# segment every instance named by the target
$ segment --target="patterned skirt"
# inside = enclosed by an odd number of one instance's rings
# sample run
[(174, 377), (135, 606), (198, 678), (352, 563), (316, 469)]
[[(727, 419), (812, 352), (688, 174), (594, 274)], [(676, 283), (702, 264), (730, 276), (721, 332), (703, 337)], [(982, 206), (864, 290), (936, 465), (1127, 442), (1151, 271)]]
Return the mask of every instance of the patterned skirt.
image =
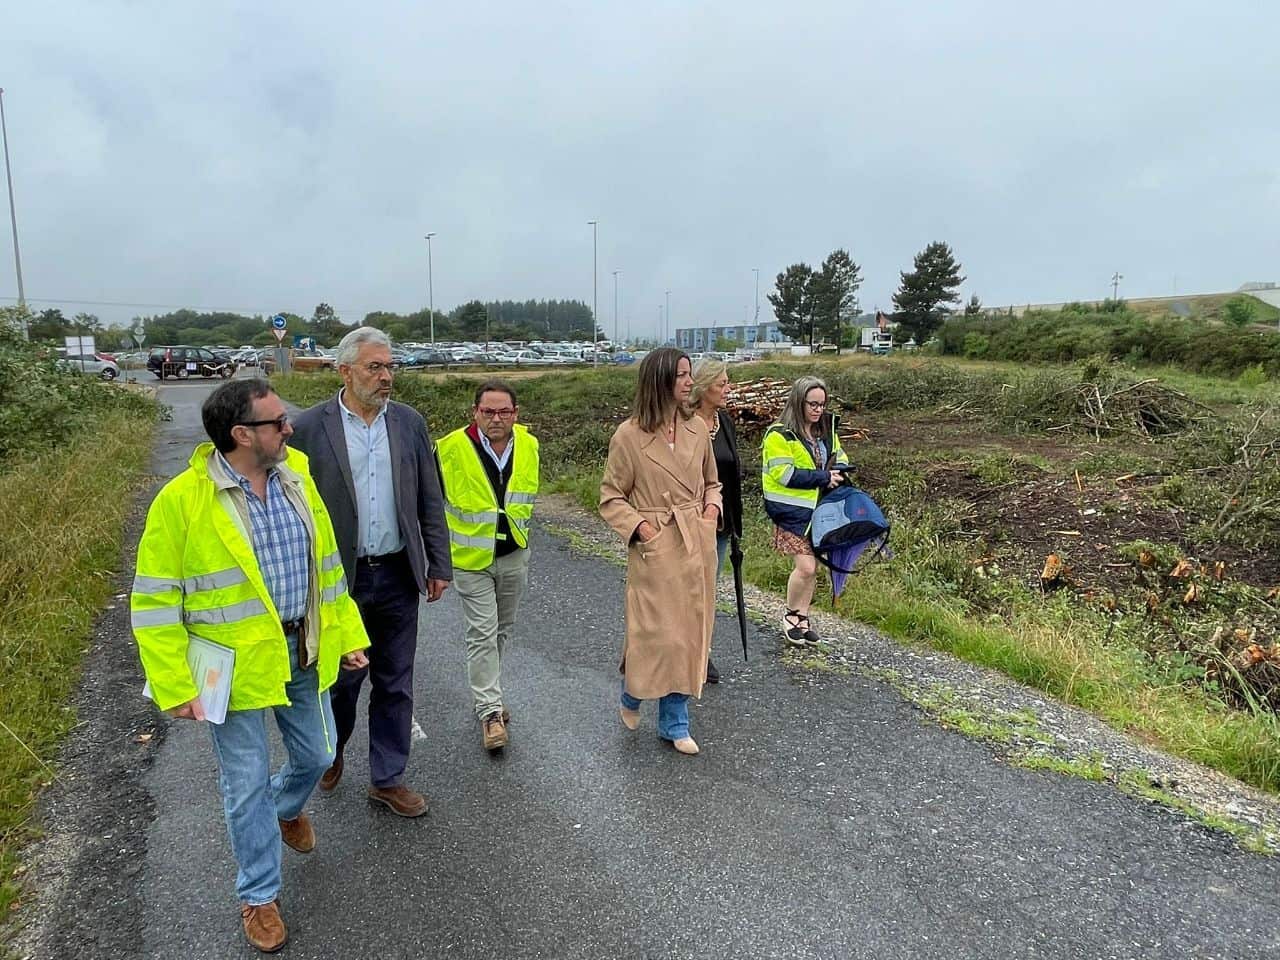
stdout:
[(793, 533), (775, 525), (772, 544), (775, 550), (784, 556), (806, 555), (813, 556), (813, 550), (807, 538)]

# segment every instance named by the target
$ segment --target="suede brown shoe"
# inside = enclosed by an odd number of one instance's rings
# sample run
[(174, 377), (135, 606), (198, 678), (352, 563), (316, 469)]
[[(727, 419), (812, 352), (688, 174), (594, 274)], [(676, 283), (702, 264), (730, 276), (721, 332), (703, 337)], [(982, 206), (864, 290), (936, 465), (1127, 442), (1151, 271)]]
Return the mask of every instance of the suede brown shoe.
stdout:
[(370, 786), (367, 794), (371, 800), (384, 804), (397, 815), (408, 818), (419, 817), (428, 811), (428, 802), (425, 796), (402, 785), (382, 788)]
[(343, 755), (339, 752), (335, 757), (334, 761), (322, 776), (319, 782), (320, 789), (326, 792), (334, 790), (338, 784), (343, 774)]
[(256, 906), (241, 903), (242, 923), (246, 937), (250, 944), (261, 952), (272, 953), (279, 951), (284, 945), (287, 939), (287, 930), (280, 915), (277, 900), (267, 904)]
[(500, 712), (494, 712), (483, 718), (482, 722), (482, 741), (484, 749), (492, 751), (505, 747), (508, 743), (508, 736), (504, 722)]
[(289, 820), (279, 819), (282, 840), (288, 846), (299, 853), (307, 853), (314, 849), (316, 840), (314, 829), (307, 815), (303, 811), (296, 818)]

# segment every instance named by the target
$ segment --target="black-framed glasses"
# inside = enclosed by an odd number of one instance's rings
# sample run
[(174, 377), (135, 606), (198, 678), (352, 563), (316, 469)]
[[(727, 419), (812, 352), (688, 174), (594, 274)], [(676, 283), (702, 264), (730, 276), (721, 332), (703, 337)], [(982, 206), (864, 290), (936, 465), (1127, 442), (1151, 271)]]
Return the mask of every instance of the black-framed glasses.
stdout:
[(806, 399), (805, 403), (808, 408), (815, 410), (820, 410), (825, 409), (828, 405), (826, 401), (807, 401)]
[(489, 419), (502, 418), (509, 418), (515, 416), (517, 409), (513, 407), (507, 408), (493, 408), (481, 407), (477, 409), (481, 415)]
[(385, 363), (377, 361), (367, 363), (357, 364), (371, 375), (376, 376), (380, 375), (383, 371), (394, 374), (401, 369), (401, 364), (397, 362), (393, 362)]
[(272, 425), (276, 427), (278, 431), (282, 431), (285, 426), (291, 421), (287, 413), (277, 418), (262, 420), (242, 421), (237, 423), (236, 425), (244, 426), (254, 428), (262, 426)]

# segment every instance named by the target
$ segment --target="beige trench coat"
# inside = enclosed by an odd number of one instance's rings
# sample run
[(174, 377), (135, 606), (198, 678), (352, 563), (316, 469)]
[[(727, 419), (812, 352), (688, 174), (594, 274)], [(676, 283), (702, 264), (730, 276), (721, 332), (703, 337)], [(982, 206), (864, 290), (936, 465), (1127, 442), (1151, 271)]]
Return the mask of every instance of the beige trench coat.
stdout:
[[(677, 425), (674, 450), (660, 437), (643, 431), (630, 419), (618, 427), (611, 441), (601, 489), (600, 514), (628, 545), (625, 609), (627, 627), (621, 659), (628, 693), (639, 699), (657, 698), (673, 692), (699, 696), (705, 679), (715, 612), (716, 544), (717, 519), (701, 519), (707, 504), (722, 505), (716, 465), (705, 421), (695, 416)], [(649, 543), (641, 543), (635, 531), (644, 519), (660, 531)]]

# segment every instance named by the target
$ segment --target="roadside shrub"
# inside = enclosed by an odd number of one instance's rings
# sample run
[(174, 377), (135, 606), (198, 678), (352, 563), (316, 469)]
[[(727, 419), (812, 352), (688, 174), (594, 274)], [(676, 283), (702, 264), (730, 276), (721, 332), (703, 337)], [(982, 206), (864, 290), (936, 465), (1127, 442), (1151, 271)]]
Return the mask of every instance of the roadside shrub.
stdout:
[(1252, 303), (1244, 297), (1236, 296), (1225, 302), (1221, 309), (1221, 317), (1227, 323), (1237, 327), (1244, 327), (1253, 322), (1255, 317), (1255, 310)]
[(143, 394), (57, 367), (52, 345), (28, 342), (0, 316), (0, 473), (11, 469), (13, 464), (65, 444), (76, 435), (94, 427), (102, 417), (118, 411), (136, 417), (155, 418), (160, 406)]

